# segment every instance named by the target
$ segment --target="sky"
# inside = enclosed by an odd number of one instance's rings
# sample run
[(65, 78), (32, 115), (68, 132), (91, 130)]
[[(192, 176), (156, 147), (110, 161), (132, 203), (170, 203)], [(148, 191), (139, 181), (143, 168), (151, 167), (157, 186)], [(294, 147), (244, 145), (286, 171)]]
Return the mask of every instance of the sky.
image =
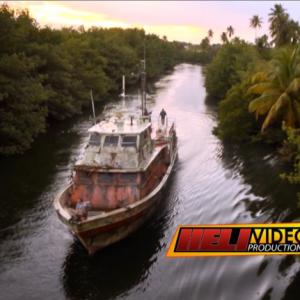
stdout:
[(64, 26), (76, 26), (84, 25), (85, 29), (92, 26), (132, 28), (133, 27), (144, 28), (147, 33), (154, 33), (162, 37), (165, 35), (170, 41), (175, 40), (189, 42), (197, 44), (206, 36), (209, 29), (212, 29), (214, 33), (213, 42), (220, 42), (220, 35), (230, 24), (234, 29), (236, 35), (251, 42), (254, 41), (255, 34), (253, 29), (249, 27), (251, 17), (256, 14), (260, 16), (263, 20), (263, 24), (261, 29), (257, 31), (257, 35), (268, 34), (268, 14), (275, 3), (281, 3), (293, 19), (300, 22), (300, 2), (294, 1), (178, 1), (0, 1), (6, 3), (10, 6), (16, 9), (27, 8), (31, 14), (38, 22), (42, 26), (47, 25), (57, 28)]

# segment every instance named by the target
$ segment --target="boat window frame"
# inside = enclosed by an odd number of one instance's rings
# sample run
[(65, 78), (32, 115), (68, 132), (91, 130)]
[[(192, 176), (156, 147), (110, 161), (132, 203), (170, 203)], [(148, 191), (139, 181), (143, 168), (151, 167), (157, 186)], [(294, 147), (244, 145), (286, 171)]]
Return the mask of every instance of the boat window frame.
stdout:
[[(90, 135), (88, 142), (88, 144), (89, 146), (100, 147), (102, 143), (102, 136), (101, 134), (96, 132), (92, 132)], [(96, 143), (90, 143), (92, 138), (92, 136), (97, 136), (98, 139), (99, 137), (99, 143), (95, 144)]]
[[(117, 148), (119, 145), (120, 139), (120, 135), (106, 134), (105, 136), (104, 134), (103, 147), (113, 148)], [(108, 138), (115, 138), (117, 139), (116, 143), (108, 143), (108, 144), (106, 143), (107, 139)]]
[[(138, 135), (136, 134), (125, 134), (121, 136), (121, 147), (124, 148), (132, 147), (136, 149), (138, 148)], [(135, 138), (135, 142), (134, 143), (132, 142), (125, 142), (125, 145), (123, 139), (125, 138)]]

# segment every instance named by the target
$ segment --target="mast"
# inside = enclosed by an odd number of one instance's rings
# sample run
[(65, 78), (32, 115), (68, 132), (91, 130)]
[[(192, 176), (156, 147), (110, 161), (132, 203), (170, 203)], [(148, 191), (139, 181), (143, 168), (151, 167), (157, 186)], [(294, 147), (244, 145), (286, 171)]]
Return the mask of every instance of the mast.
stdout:
[(122, 75), (122, 91), (120, 95), (122, 98), (122, 103), (124, 109), (125, 106), (125, 75)]
[(94, 102), (92, 89), (91, 88), (90, 93), (92, 106), (92, 110), (93, 114), (94, 124), (96, 124), (96, 120), (95, 111)]
[(141, 85), (142, 99), (141, 107), (142, 109), (142, 116), (144, 116), (146, 108), (146, 62), (145, 40), (144, 43), (144, 59), (142, 61), (141, 81)]
[(125, 97), (125, 75), (122, 75), (122, 91), (121, 96), (124, 97)]

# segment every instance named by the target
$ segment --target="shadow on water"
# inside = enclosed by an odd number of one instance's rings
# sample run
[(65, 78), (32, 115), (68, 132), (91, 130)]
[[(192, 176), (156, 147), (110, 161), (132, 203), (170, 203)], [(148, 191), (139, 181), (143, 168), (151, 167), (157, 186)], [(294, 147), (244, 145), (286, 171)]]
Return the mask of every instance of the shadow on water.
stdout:
[(36, 200), (44, 189), (50, 184), (56, 173), (58, 166), (67, 162), (70, 156), (70, 148), (77, 142), (79, 137), (76, 131), (72, 130), (74, 122), (64, 122), (51, 128), (46, 135), (42, 135), (34, 144), (33, 148), (23, 155), (11, 158), (0, 159), (1, 166), (0, 177), (1, 185), (6, 186), (2, 192), (1, 197), (6, 200), (2, 202), (2, 210), (0, 216), (0, 220), (1, 228), (5, 228), (19, 221), (23, 216), (25, 211), (32, 209), (37, 204)]
[(300, 277), (300, 269), (293, 278), (292, 280), (288, 286), (282, 299), (282, 300), (286, 300), (299, 299), (299, 295)]
[[(46, 134), (40, 135), (33, 144), (31, 149), (24, 154), (11, 157), (1, 157), (0, 160), (1, 167), (0, 172), (0, 183), (6, 188), (1, 191), (1, 197), (7, 201), (2, 201), (2, 210), (0, 216), (0, 224), (1, 228), (7, 228), (16, 223), (24, 217), (24, 213), (32, 209), (37, 205), (36, 200), (40, 198), (41, 193), (48, 187), (55, 178), (61, 167), (69, 165), (72, 154), (70, 150), (71, 149), (78, 153), (78, 145), (79, 141), (82, 136), (82, 127), (86, 127), (90, 125), (89, 112), (85, 111), (82, 115), (64, 121), (56, 122), (53, 121)], [(103, 104), (98, 102), (97, 109), (102, 112)], [(2, 234), (0, 230), (0, 239)]]
[(223, 149), (221, 156), (224, 168), (228, 170), (227, 177), (234, 177), (241, 175), (244, 184), (249, 185), (250, 189), (248, 193), (256, 196), (255, 200), (250, 197), (243, 200), (246, 209), (250, 212), (252, 217), (264, 222), (291, 222), (300, 216), (300, 211), (297, 205), (297, 186), (292, 185), (280, 178), (279, 174), (290, 171), (279, 159), (274, 153), (274, 149), (269, 148), (266, 146), (261, 147), (258, 145), (247, 145), (237, 146), (229, 145), (225, 143)]
[(124, 294), (132, 288), (145, 281), (151, 272), (151, 267), (157, 260), (159, 252), (166, 246), (163, 240), (166, 229), (173, 218), (174, 210), (174, 200), (167, 196), (176, 178), (176, 174), (173, 174), (162, 197), (165, 201), (160, 204), (154, 216), (133, 234), (125, 239), (98, 252), (93, 256), (88, 256), (87, 252), (78, 241), (74, 241), (69, 249), (62, 268), (62, 280), (66, 298), (74, 299), (112, 299), (120, 295)]
[(156, 259), (155, 254), (160, 247), (159, 239), (161, 238), (161, 231), (154, 230), (148, 225), (123, 241), (104, 249), (92, 257), (88, 257), (86, 250), (76, 241), (70, 248), (63, 267), (63, 284), (66, 296), (72, 299), (110, 299), (116, 297), (147, 278), (150, 267)]

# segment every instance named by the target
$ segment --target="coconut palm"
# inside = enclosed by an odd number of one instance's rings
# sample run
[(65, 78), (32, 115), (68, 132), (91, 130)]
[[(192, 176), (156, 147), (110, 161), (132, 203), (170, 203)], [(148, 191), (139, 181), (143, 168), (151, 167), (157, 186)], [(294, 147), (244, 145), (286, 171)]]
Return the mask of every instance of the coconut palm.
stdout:
[(222, 32), (221, 37), (221, 41), (222, 39), (223, 44), (228, 43), (228, 38), (226, 32)]
[(249, 103), (249, 111), (256, 114), (256, 117), (263, 116), (265, 117), (261, 128), (262, 133), (268, 127), (276, 121), (284, 121), (287, 126), (292, 127), (299, 127), (300, 123), (300, 53), (298, 49), (284, 49), (272, 60), (268, 71), (257, 73), (252, 79), (253, 85), (249, 88), (248, 93), (257, 95), (257, 97)]
[(290, 42), (295, 45), (299, 40), (300, 36), (300, 27), (298, 22), (293, 20), (290, 20), (288, 28), (289, 30), (290, 38)]
[(262, 49), (270, 47), (269, 43), (268, 42), (268, 36), (265, 34), (263, 35), (255, 40), (256, 44), (256, 46), (259, 48), (257, 49)]
[(257, 15), (254, 15), (250, 20), (250, 27), (254, 28), (255, 30), (255, 40), (257, 37), (257, 28), (261, 28), (262, 23), (262, 19)]
[(206, 38), (203, 38), (200, 44), (200, 46), (202, 50), (208, 50), (209, 46), (210, 46), (210, 42), (208, 37), (204, 37)]
[(214, 33), (213, 32), (210, 28), (208, 31), (208, 38), (211, 39), (212, 38)]
[(234, 34), (234, 28), (230, 25), (231, 26), (227, 27), (227, 30), (229, 38), (231, 38)]
[(288, 35), (289, 27), (289, 16), (284, 9), (281, 4), (275, 4), (270, 13), (269, 12), (270, 33), (273, 40), (272, 42), (278, 47), (288, 43), (289, 41), (289, 33)]

